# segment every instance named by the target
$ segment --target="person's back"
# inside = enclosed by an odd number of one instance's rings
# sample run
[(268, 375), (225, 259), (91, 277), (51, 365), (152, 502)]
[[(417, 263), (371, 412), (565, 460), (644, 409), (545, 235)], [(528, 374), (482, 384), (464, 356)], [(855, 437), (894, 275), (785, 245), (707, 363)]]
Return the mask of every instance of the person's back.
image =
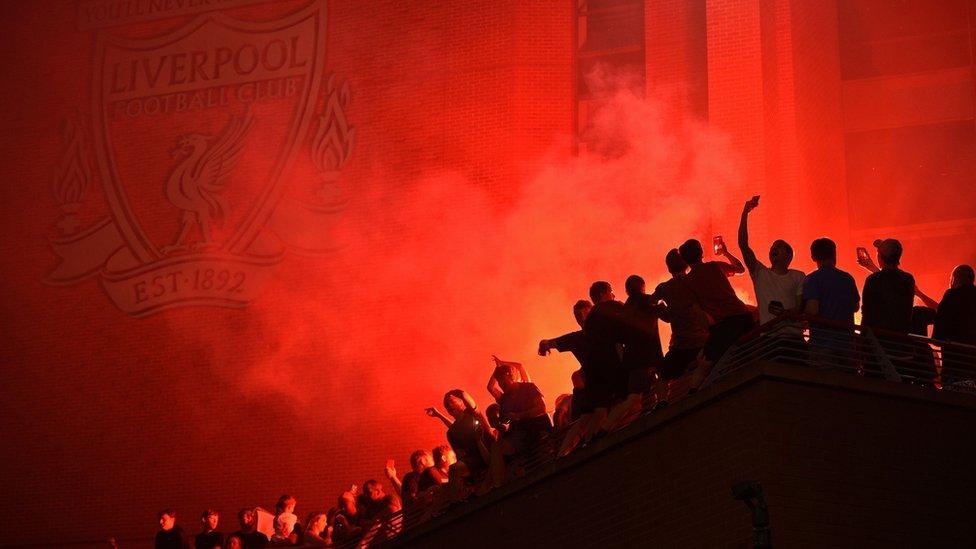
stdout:
[(911, 331), (915, 281), (912, 275), (897, 268), (885, 268), (868, 276), (865, 282), (863, 290), (863, 300), (862, 323), (864, 325), (907, 334)]
[(667, 305), (669, 313), (667, 319), (671, 326), (671, 335), (669, 348), (680, 349), (701, 349), (708, 337), (708, 319), (695, 298), (689, 287), (685, 284), (683, 275), (679, 275), (671, 279), (660, 283), (655, 289), (653, 294), (663, 300)]
[(657, 321), (658, 317), (656, 306), (650, 295), (640, 293), (629, 296), (624, 304), (623, 319), (627, 329), (622, 359), (624, 369), (630, 370), (654, 367), (658, 365), (663, 357)]
[(933, 338), (936, 339), (971, 345), (976, 345), (976, 288), (973, 281), (973, 268), (968, 265), (961, 265), (954, 269), (949, 288), (945, 293), (939, 305), (934, 322)]
[(913, 276), (898, 267), (902, 253), (901, 243), (894, 239), (888, 239), (876, 242), (879, 262), (882, 266), (881, 270), (868, 276), (863, 287), (863, 300), (862, 325), (908, 334), (912, 326), (912, 310), (914, 301), (915, 281)]
[(614, 299), (595, 304), (585, 323), (583, 332), (592, 338), (590, 342), (593, 346), (591, 358), (611, 364), (615, 366), (619, 365), (621, 356), (617, 346), (623, 339), (624, 333), (622, 326), (624, 311), (624, 304)]
[(860, 308), (860, 298), (854, 278), (848, 273), (836, 268), (836, 244), (828, 238), (818, 238), (811, 245), (811, 257), (817, 264), (817, 270), (807, 275), (803, 288), (804, 312), (833, 321), (854, 324), (854, 315)]
[(690, 265), (690, 269), (685, 278), (685, 283), (697, 298), (702, 310), (712, 318), (714, 322), (718, 322), (726, 318), (749, 313), (749, 309), (737, 296), (728, 279), (726, 268), (727, 263), (715, 261), (708, 261)]
[(590, 293), (594, 305), (584, 323), (583, 332), (587, 336), (590, 347), (589, 362), (589, 370), (585, 370), (585, 378), (587, 398), (591, 401), (593, 408), (609, 408), (613, 398), (625, 390), (626, 379), (622, 373), (620, 347), (624, 335), (623, 320), (624, 304), (615, 300), (611, 286), (602, 280), (591, 285)]
[[(854, 278), (850, 274), (836, 268), (836, 245), (831, 239), (821, 238), (811, 243), (811, 257), (819, 267), (807, 276), (803, 287), (804, 313), (833, 321), (853, 325), (855, 313), (859, 310), (860, 298)], [(810, 344), (816, 347), (830, 349), (831, 356), (818, 355), (814, 358), (819, 363), (830, 362), (830, 368), (846, 361), (853, 345), (853, 332), (845, 329), (844, 333), (838, 335), (835, 327), (825, 329), (812, 323), (810, 327)]]
[(831, 265), (821, 267), (807, 276), (804, 285), (804, 300), (816, 299), (819, 303), (816, 315), (829, 320), (854, 324), (854, 314), (858, 311), (860, 298), (853, 276)]
[[(736, 341), (754, 327), (755, 322), (749, 308), (738, 297), (727, 278), (745, 271), (743, 264), (723, 247), (717, 248), (717, 253), (727, 258), (730, 263), (714, 261), (702, 262), (703, 251), (700, 242), (691, 238), (678, 248), (679, 253), (689, 266), (689, 271), (683, 278), (684, 282), (695, 296), (699, 305), (712, 321), (709, 331), (709, 336), (703, 348), (704, 357), (708, 364), (714, 365)], [(702, 370), (697, 376), (702, 376), (706, 370)], [(695, 384), (700, 382), (696, 377)]]

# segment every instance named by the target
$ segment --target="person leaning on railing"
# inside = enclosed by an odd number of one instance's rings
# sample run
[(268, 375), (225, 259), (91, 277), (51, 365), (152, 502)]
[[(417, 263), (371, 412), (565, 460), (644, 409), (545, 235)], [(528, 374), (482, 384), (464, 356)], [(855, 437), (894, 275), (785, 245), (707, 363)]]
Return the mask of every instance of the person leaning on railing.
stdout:
[(472, 489), (482, 491), (487, 487), (479, 484), (486, 479), (487, 465), (490, 459), (490, 447), (497, 437), (497, 433), (492, 429), (483, 413), (477, 409), (477, 404), (471, 395), (460, 389), (453, 389), (444, 395), (443, 403), (450, 419), (434, 407), (427, 408), (426, 412), (429, 416), (438, 418), (448, 427), (446, 435), (449, 443), (457, 455), (458, 461), (451, 469), (450, 491), (453, 499), (465, 499)]

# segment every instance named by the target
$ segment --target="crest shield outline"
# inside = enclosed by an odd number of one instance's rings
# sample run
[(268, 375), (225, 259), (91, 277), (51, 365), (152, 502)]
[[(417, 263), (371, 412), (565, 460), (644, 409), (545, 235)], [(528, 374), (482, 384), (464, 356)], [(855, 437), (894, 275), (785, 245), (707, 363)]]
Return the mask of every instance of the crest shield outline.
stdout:
[[(125, 38), (96, 31), (91, 103), (92, 151), (111, 216), (78, 232), (64, 229), (77, 204), (66, 202), (78, 193), (55, 197), (63, 211), (62, 236), (50, 240), (61, 261), (44, 279), (50, 284), (72, 284), (101, 272), (100, 283), (115, 305), (129, 315), (140, 317), (185, 304), (240, 308), (251, 302), (288, 250), (300, 253), (331, 248), (320, 243), (306, 250), (308, 229), (328, 227), (328, 220), (342, 209), (299, 199), (285, 179), (309, 134), (322, 85), (326, 43), (326, 0), (313, 0), (301, 9), (273, 20), (251, 21), (237, 19), (218, 12), (203, 13), (176, 29), (147, 38)], [(278, 143), (274, 157), (263, 155), (265, 171), (246, 170), (254, 197), (239, 203), (249, 205), (234, 212), (238, 221), (228, 225), (219, 243), (207, 237), (206, 247), (158, 246), (145, 227), (158, 229), (159, 215), (152, 216), (146, 226), (134, 211), (124, 182), (143, 182), (134, 195), (145, 203), (145, 182), (156, 180), (140, 172), (126, 180), (117, 163), (114, 138), (109, 119), (112, 100), (162, 98), (164, 93), (201, 91), (238, 89), (237, 104), (231, 109), (210, 109), (208, 118), (183, 114), (169, 120), (171, 131), (197, 130), (196, 126), (213, 126), (213, 114), (243, 106), (245, 111), (225, 122), (223, 131), (181, 136), (208, 143), (207, 148), (225, 152), (232, 164), (240, 154), (254, 118), (251, 107), (262, 101), (279, 104), (264, 112), (274, 129), (260, 136), (262, 148), (270, 137)], [(253, 66), (221, 80), (215, 68), (212, 81), (177, 80), (177, 57), (193, 55), (193, 71), (202, 70), (206, 54), (198, 50), (179, 54), (179, 46), (187, 44), (223, 49), (236, 40), (253, 50)], [(144, 56), (159, 53), (156, 59), (140, 59), (145, 73), (135, 74), (139, 64), (134, 57), (127, 76), (116, 62), (113, 75), (108, 72), (112, 53), (118, 61), (119, 53)], [(234, 167), (229, 164), (215, 171), (206, 188), (217, 192)], [(319, 126), (337, 117), (333, 98), (326, 100), (326, 114), (315, 117)], [(172, 75), (170, 82), (158, 87), (166, 55), (171, 55)], [(165, 187), (171, 203), (162, 215), (188, 210), (169, 195), (173, 174)], [(133, 156), (147, 148), (132, 144), (119, 150)], [(82, 149), (75, 142), (66, 153), (73, 161)], [(242, 99), (241, 90), (253, 84), (251, 100)], [(290, 63), (284, 74), (268, 74), (283, 67), (290, 52)], [(258, 48), (263, 37), (265, 42), (259, 71)], [(141, 131), (137, 124), (133, 132), (121, 132), (127, 139)], [(279, 80), (278, 97), (270, 84), (275, 77)], [(263, 98), (259, 97), (259, 84), (268, 82)], [(106, 94), (108, 78), (113, 78), (111, 92)], [(347, 87), (337, 116), (348, 98)], [(294, 86), (284, 80), (301, 77)], [(347, 128), (350, 142), (354, 130)], [(57, 189), (69, 183), (58, 182)]]

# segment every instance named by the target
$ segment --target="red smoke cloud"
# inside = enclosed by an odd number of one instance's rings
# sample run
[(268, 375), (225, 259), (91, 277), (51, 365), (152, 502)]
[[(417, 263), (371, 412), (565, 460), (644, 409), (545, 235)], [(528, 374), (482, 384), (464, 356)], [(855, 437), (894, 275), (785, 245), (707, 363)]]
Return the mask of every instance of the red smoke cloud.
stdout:
[[(571, 356), (536, 357), (537, 341), (577, 329), (570, 308), (577, 299), (585, 298), (592, 280), (609, 280), (623, 297), (623, 280), (631, 273), (644, 275), (650, 289), (668, 276), (662, 259), (668, 250), (688, 238), (703, 235), (711, 215), (708, 191), (733, 184), (738, 176), (732, 170), (731, 153), (723, 137), (696, 122), (668, 123), (658, 102), (641, 99), (628, 92), (612, 92), (595, 115), (589, 137), (614, 146), (613, 155), (584, 154), (573, 158), (561, 149), (538, 161), (537, 173), (521, 185), (517, 199), (500, 209), (484, 189), (454, 174), (430, 174), (407, 188), (390, 189), (380, 176), (358, 194), (333, 231), (341, 250), (323, 261), (321, 299), (309, 306), (303, 294), (290, 295), (296, 309), (294, 323), (268, 323), (275, 350), (253, 364), (239, 385), (248, 395), (280, 394), (304, 420), (344, 430), (378, 415), (389, 418), (404, 435), (402, 447), (389, 449), (399, 456), (439, 441), (441, 428), (423, 416), (422, 406), (438, 404), (445, 391), (460, 386), (485, 402), (491, 354), (523, 362), (551, 404), (557, 395), (570, 390), (569, 373), (577, 367)], [(310, 349), (323, 353), (309, 364)]]

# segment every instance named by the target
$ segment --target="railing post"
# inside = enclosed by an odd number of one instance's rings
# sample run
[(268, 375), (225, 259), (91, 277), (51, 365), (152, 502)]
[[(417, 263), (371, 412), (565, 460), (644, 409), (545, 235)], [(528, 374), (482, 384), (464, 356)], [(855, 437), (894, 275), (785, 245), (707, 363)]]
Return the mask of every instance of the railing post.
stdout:
[(873, 346), (875, 353), (879, 359), (886, 379), (890, 381), (901, 382), (902, 378), (888, 357), (884, 349), (871, 329), (861, 325), (861, 337), (865, 339)]

